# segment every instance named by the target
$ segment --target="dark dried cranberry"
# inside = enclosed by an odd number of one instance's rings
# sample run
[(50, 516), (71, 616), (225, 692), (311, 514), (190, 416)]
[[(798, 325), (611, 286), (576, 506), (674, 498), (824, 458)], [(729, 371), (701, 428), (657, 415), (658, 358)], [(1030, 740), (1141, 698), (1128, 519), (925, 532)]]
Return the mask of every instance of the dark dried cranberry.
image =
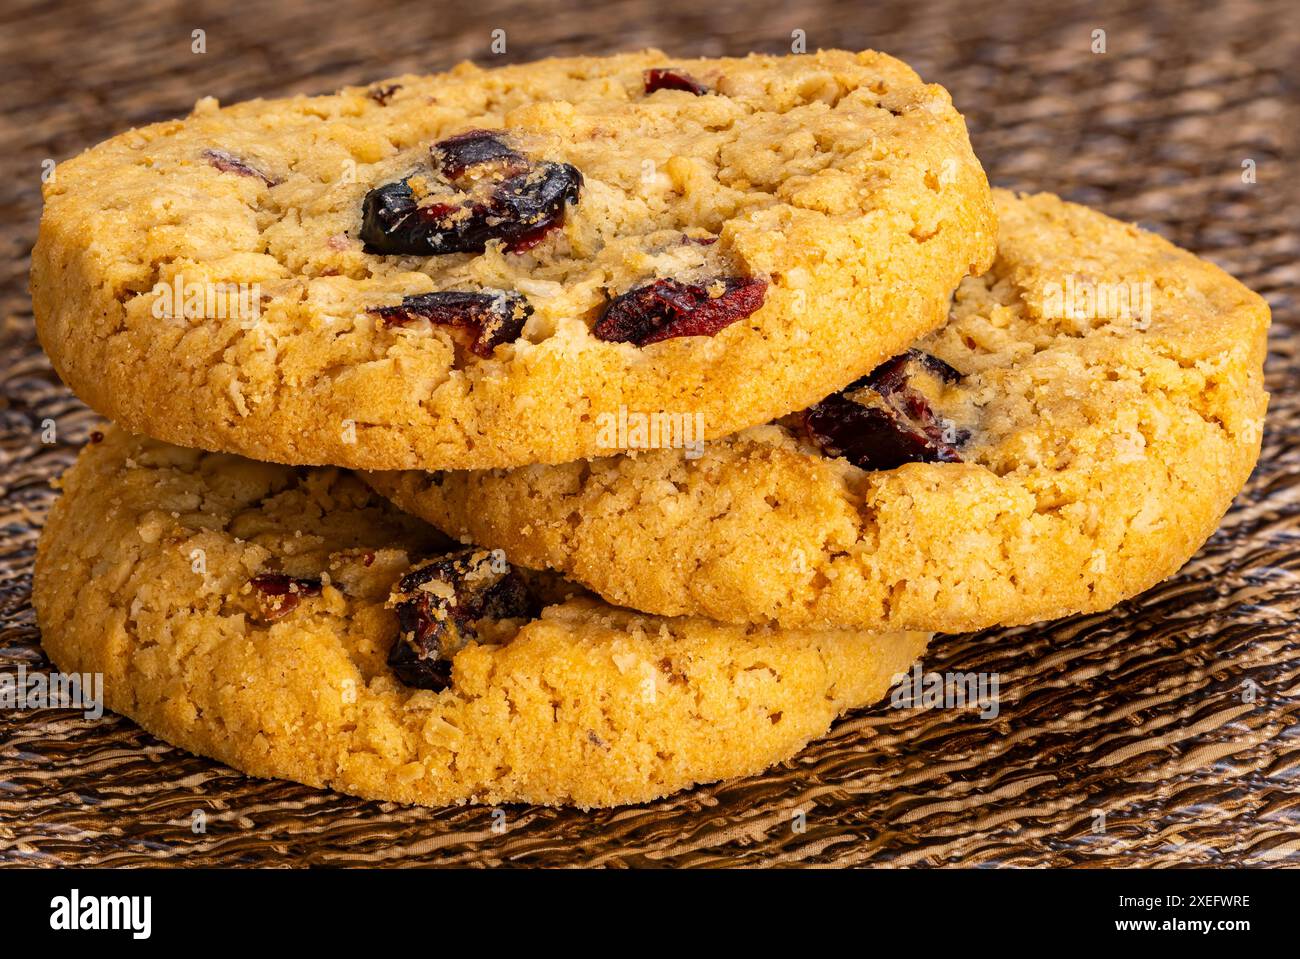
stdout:
[(388, 85), (379, 85), (371, 87), (367, 92), (368, 96), (377, 103), (382, 106), (386, 106), (391, 98), (402, 86), (401, 84), (390, 84)]
[(203, 155), (210, 165), (223, 172), (233, 173), (242, 176), (259, 178), (269, 187), (275, 186), (282, 182), (254, 167), (244, 160), (226, 151), (215, 149), (208, 149), (203, 151)]
[(756, 312), (764, 302), (767, 282), (761, 279), (738, 277), (724, 277), (708, 283), (688, 284), (676, 280), (662, 279), (616, 297), (592, 330), (596, 338), (611, 342), (629, 342), (641, 346), (677, 337), (714, 335), (727, 326)]
[(451, 684), (451, 662), (457, 652), (478, 637), (474, 623), (485, 618), (504, 619), (535, 616), (536, 606), (520, 573), (487, 551), (470, 549), (418, 564), (400, 579), (390, 598), (397, 612), (399, 634), (386, 660), (402, 684), (441, 692)]
[(841, 456), (864, 470), (889, 470), (910, 462), (962, 462), (958, 447), (969, 436), (963, 431), (948, 439), (940, 421), (935, 417), (924, 395), (912, 385), (912, 378), (923, 370), (950, 384), (960, 381), (961, 374), (945, 362), (921, 351), (910, 350), (883, 363), (865, 377), (807, 409), (803, 415), (804, 430), (828, 456)]
[(523, 172), (530, 166), (528, 160), (501, 140), (497, 135), (485, 130), (472, 130), (445, 139), (435, 144), (431, 151), (432, 158), (444, 176), (450, 181), (460, 179), (472, 168), (494, 163), (502, 163), (512, 175)]
[(883, 394), (894, 393), (908, 388), (911, 376), (915, 375), (918, 367), (949, 384), (959, 383), (962, 375), (953, 367), (937, 357), (919, 350), (911, 349), (886, 361), (873, 370), (865, 379), (872, 388)]
[(475, 208), (474, 214), (460, 231), (463, 241), (479, 250), (491, 239), (501, 239), (509, 252), (520, 252), (522, 243), (534, 247), (542, 234), (560, 225), (568, 204), (577, 203), (583, 180), (578, 170), (569, 164), (542, 163), (526, 172), (509, 178), (502, 182), (484, 213)]
[(685, 91), (700, 96), (710, 92), (708, 87), (696, 80), (687, 73), (670, 68), (652, 68), (644, 71), (644, 93), (650, 94), (662, 89)]
[(431, 229), (424, 221), (407, 180), (403, 179), (373, 189), (366, 194), (363, 203), (363, 221), (360, 235), (364, 242), (366, 253), (432, 253), (429, 236)]
[[(580, 171), (568, 164), (530, 161), (489, 131), (470, 131), (436, 143), (430, 153), (446, 189), (446, 199), (420, 205), (407, 178), (372, 189), (363, 200), (361, 236), (369, 253), (427, 255), (483, 252), (489, 241), (500, 240), (509, 252), (519, 252), (536, 244), (547, 232), (561, 224), (567, 205), (578, 201), (583, 181)], [(471, 172), (482, 176), (466, 179)]]
[(470, 348), (478, 356), (489, 357), (498, 345), (519, 339), (526, 320), (534, 312), (525, 297), (516, 292), (499, 291), (485, 292), (437, 292), (407, 296), (396, 306), (374, 308), (369, 311), (390, 325), (401, 325), (422, 317), (436, 324), (466, 328), (473, 331), (474, 339)]
[(399, 639), (392, 647), (387, 658), (387, 663), (393, 671), (398, 680), (406, 686), (439, 692), (451, 686), (452, 663), (451, 659), (443, 659), (438, 651), (429, 657), (422, 657), (416, 652), (414, 647)]
[(581, 174), (571, 165), (546, 163), (501, 182), (484, 203), (473, 199), (460, 203), (419, 206), (406, 179), (371, 190), (364, 199), (361, 235), (368, 253), (432, 255), (484, 252), (489, 241), (502, 240), (508, 252), (520, 252), (536, 244), (543, 235), (561, 224), (566, 205), (577, 201), (582, 181)]
[(323, 585), (320, 579), (297, 578), (281, 573), (260, 573), (250, 579), (249, 583), (262, 597), (262, 619), (269, 621), (278, 620), (297, 607), (302, 596), (312, 596), (321, 594)]

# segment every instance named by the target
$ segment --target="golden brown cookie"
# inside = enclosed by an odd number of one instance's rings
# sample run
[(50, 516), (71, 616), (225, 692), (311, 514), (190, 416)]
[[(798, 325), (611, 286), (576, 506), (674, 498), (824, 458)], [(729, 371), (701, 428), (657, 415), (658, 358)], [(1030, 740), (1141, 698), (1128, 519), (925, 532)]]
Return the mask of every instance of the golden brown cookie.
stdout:
[(795, 631), (727, 626), (696, 618), (662, 619), (611, 607), (552, 576), (512, 568), (501, 556), (478, 550), (446, 556), (446, 538), (393, 508), (346, 470), (289, 468), (175, 447), (112, 429), (68, 471), (39, 545), (33, 594), (45, 650), (62, 671), (103, 673), (106, 704), (169, 742), (259, 776), (286, 778), (366, 797), (423, 804), (525, 802), (603, 806), (649, 800), (699, 782), (754, 773), (795, 753), (844, 710), (879, 699), (924, 648), (924, 634)]
[(963, 275), (986, 268), (996, 233), (987, 184), (949, 95), (895, 59), (873, 52), (685, 61), (648, 51), (614, 57), (561, 59), (491, 70), (465, 65), (437, 76), (407, 76), (330, 95), (219, 106), (202, 100), (190, 117), (130, 131), (60, 165), (48, 185), (31, 280), (39, 335), (59, 374), (86, 402), (128, 429), (176, 443), (280, 462), (374, 469), (495, 467), (570, 460), (618, 450), (620, 411), (676, 416), (691, 442), (764, 422), (840, 387), (942, 322), (945, 302)]
[(990, 272), (961, 284), (946, 326), (850, 387), (796, 415), (706, 445), (698, 460), (664, 448), (560, 466), (500, 471), (374, 474), (370, 481), (404, 508), (471, 542), (505, 549), (522, 564), (559, 570), (613, 602), (663, 615), (703, 615), (728, 622), (775, 622), (787, 627), (960, 630), (1025, 623), (1109, 607), (1174, 573), (1211, 534), (1258, 457), (1266, 400), (1262, 377), (1269, 313), (1264, 301), (1216, 267), (1148, 233), (1048, 195), (1022, 198), (994, 191), (1001, 231), (998, 258)]

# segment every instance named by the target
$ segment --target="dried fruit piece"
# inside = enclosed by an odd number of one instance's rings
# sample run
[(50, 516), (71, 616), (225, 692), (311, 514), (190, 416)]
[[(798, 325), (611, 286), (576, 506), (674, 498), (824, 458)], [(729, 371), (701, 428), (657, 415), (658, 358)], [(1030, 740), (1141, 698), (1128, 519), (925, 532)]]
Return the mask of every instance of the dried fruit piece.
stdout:
[(727, 326), (756, 312), (763, 304), (768, 283), (760, 279), (740, 277), (723, 277), (707, 283), (689, 284), (670, 279), (662, 279), (616, 297), (592, 330), (596, 338), (611, 342), (629, 342), (641, 346), (677, 337), (692, 336), (712, 336)]
[(387, 85), (376, 85), (368, 89), (367, 94), (369, 97), (381, 106), (386, 106), (391, 98), (402, 86), (401, 84), (391, 84)]
[(507, 247), (507, 252), (516, 254), (526, 252), (539, 244), (558, 224), (548, 220), (532, 230), (521, 233), (511, 239)]
[(962, 462), (958, 448), (969, 436), (963, 431), (951, 432), (935, 417), (924, 394), (917, 389), (914, 381), (919, 374), (928, 373), (947, 383), (957, 383), (962, 375), (944, 361), (920, 351), (910, 350), (883, 363), (866, 376), (809, 408), (803, 415), (804, 430), (827, 456), (841, 456), (864, 470), (889, 470), (910, 462)]
[(213, 149), (205, 149), (202, 154), (209, 164), (221, 171), (248, 177), (254, 177), (260, 179), (269, 187), (277, 186), (282, 181), (274, 178), (233, 154), (223, 150)]
[[(509, 252), (519, 252), (536, 244), (544, 235), (562, 222), (567, 206), (578, 201), (583, 180), (580, 172), (569, 164), (531, 161), (489, 131), (474, 130), (443, 140), (431, 147), (431, 157), (437, 173), (430, 176), (411, 176), (370, 190), (363, 201), (361, 236), (369, 253), (427, 255), (483, 252), (488, 242), (501, 240)], [(419, 197), (412, 181), (419, 180)]]
[(644, 91), (647, 95), (662, 89), (676, 90), (689, 92), (699, 96), (710, 92), (708, 87), (696, 80), (687, 73), (670, 68), (652, 68), (644, 71)]
[(530, 165), (526, 158), (510, 147), (495, 134), (484, 130), (473, 130), (439, 141), (431, 150), (432, 157), (444, 177), (451, 181), (463, 178), (470, 169), (496, 163), (503, 164), (507, 171), (506, 176), (512, 176), (525, 171)]
[(294, 610), (299, 604), (301, 597), (319, 595), (323, 587), (322, 580), (292, 577), (283, 573), (260, 573), (250, 579), (249, 584), (259, 595), (262, 619), (268, 622), (278, 620)]
[(962, 375), (949, 364), (931, 354), (915, 349), (910, 349), (879, 365), (865, 378), (874, 390), (886, 394), (908, 389), (912, 379), (921, 371), (927, 372), (952, 385), (961, 381)]
[(389, 325), (402, 325), (422, 317), (436, 324), (467, 328), (475, 334), (470, 349), (477, 355), (488, 358), (498, 345), (519, 339), (526, 321), (533, 311), (525, 297), (517, 292), (501, 291), (461, 292), (450, 291), (419, 294), (405, 297), (397, 306), (380, 307), (369, 310)]
[(578, 202), (582, 180), (580, 172), (570, 164), (541, 163), (525, 172), (509, 178), (501, 183), (486, 210), (481, 216), (477, 207), (460, 232), (464, 242), (480, 250), (491, 239), (502, 239), (508, 252), (519, 252), (521, 242), (533, 247), (540, 236), (561, 224), (567, 205)]
[(430, 228), (424, 221), (426, 217), (421, 214), (408, 181), (404, 179), (372, 189), (366, 195), (363, 202), (363, 221), (360, 235), (364, 242), (366, 252), (379, 253), (431, 253)]
[(418, 563), (399, 580), (388, 601), (397, 611), (399, 634), (386, 660), (399, 680), (407, 686), (440, 691), (450, 686), (452, 661), (458, 651), (478, 639), (479, 623), (485, 619), (510, 619), (534, 616), (535, 606), (524, 579), (497, 554), (482, 550), (470, 549)]

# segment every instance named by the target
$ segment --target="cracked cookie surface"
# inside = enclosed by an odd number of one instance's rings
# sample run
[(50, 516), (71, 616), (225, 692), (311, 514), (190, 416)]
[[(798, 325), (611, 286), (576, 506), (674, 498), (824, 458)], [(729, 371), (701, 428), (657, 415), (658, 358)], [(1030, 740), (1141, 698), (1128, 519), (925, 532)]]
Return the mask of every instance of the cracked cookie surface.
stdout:
[[(555, 576), (521, 571), (537, 607), (504, 600), (498, 587), (516, 576), (487, 556), (459, 554), (436, 568), (425, 561), (455, 548), (443, 535), (400, 512), (346, 470), (278, 466), (171, 446), (109, 428), (66, 474), (38, 547), (33, 596), (44, 648), (61, 671), (103, 673), (106, 705), (171, 743), (259, 776), (291, 779), (370, 798), (422, 804), (526, 802), (602, 806), (651, 800), (698, 782), (754, 773), (794, 754), (844, 710), (879, 699), (924, 648), (925, 634), (781, 630), (652, 617), (607, 605)], [(413, 624), (398, 619), (423, 586), (428, 597), (419, 614), (465, 605), (438, 690), (407, 685), (392, 668), (392, 646)]]
[[(222, 109), (201, 100), (191, 117), (132, 130), (60, 165), (49, 184), (31, 279), (39, 335), (59, 374), (92, 407), (136, 433), (270, 461), (374, 469), (495, 467), (568, 460), (611, 452), (598, 420), (621, 409), (699, 416), (710, 438), (764, 422), (842, 386), (942, 322), (945, 301), (964, 274), (987, 267), (995, 232), (988, 187), (948, 93), (887, 55), (833, 51), (791, 57), (679, 60), (648, 51), (612, 57), (560, 59), (485, 71), (467, 64), (433, 77), (408, 76), (327, 96), (249, 102)], [(665, 281), (703, 290), (749, 290), (745, 303), (647, 325), (637, 342), (610, 341), (600, 323), (613, 304)], [(402, 307), (445, 292), (485, 298), (459, 317)], [(680, 68), (706, 87), (701, 94), (648, 81), (652, 68)]]
[[(724, 621), (960, 631), (1045, 620), (1111, 606), (1174, 573), (1211, 534), (1257, 460), (1267, 399), (1261, 375), (1270, 313), (1264, 301), (1216, 267), (1155, 236), (1047, 194), (1021, 198), (994, 190), (1001, 231), (998, 256), (990, 272), (964, 281), (953, 300), (947, 325), (915, 344), (922, 362), (906, 387), (879, 370), (850, 397), (817, 406), (831, 426), (810, 436), (807, 417), (789, 417), (706, 445), (696, 461), (675, 450), (654, 450), (571, 464), (504, 471), (374, 474), (369, 480), (404, 508), (469, 541), (507, 549), (521, 563), (560, 570), (612, 601), (661, 614), (698, 614)], [(911, 410), (926, 422), (903, 424), (897, 437), (920, 437), (913, 458), (946, 459), (876, 470), (858, 468), (875, 454), (899, 455), (901, 444), (871, 442), (843, 412), (846, 402), (871, 403), (897, 421), (881, 396), (913, 400), (910, 386), (927, 401)]]

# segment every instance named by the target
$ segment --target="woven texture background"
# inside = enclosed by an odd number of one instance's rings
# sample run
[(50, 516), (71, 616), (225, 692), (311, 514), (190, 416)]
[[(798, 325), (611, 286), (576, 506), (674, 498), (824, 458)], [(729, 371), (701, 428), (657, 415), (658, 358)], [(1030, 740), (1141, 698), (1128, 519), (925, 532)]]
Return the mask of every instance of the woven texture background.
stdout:
[[(60, 384), (35, 344), (25, 274), (39, 214), (41, 161), (63, 159), (126, 127), (182, 114), (203, 94), (224, 100), (326, 90), (407, 70), (436, 71), (467, 57), (488, 64), (491, 30), (506, 29), (509, 61), (655, 45), (685, 56), (787, 50), (792, 29), (806, 30), (809, 46), (876, 47), (900, 56), (952, 92), (993, 182), (1024, 190), (1050, 190), (1152, 228), (1217, 262), (1269, 299), (1275, 314), (1268, 378), (1273, 397), (1260, 467), (1215, 536), (1174, 580), (1103, 615), (935, 641), (926, 668), (1001, 673), (1001, 716), (988, 722), (971, 710), (860, 710), (792, 761), (751, 779), (698, 788), (650, 805), (595, 813), (530, 808), (426, 810), (363, 802), (287, 783), (257, 781), (166, 746), (117, 716), (90, 723), (74, 712), (0, 712), (0, 864), (200, 864), (745, 865), (1300, 865), (1300, 338), (1296, 63), (1300, 61), (1300, 21), (1290, 0), (1233, 3), (1039, 4), (1008, 0), (896, 0), (892, 2), (613, 0), (606, 2), (282, 2), (175, 5), (151, 1), (69, 4), (8, 0), (0, 17), (0, 206), (5, 211), (0, 280), (0, 670), (47, 668), (29, 602), (30, 567), (53, 476), (66, 467), (96, 421)], [(41, 444), (41, 422), (57, 420), (59, 442)], [(206, 30), (207, 53), (191, 53), (192, 30)], [(1258, 183), (1241, 182), (1244, 159), (1256, 161)], [(1107, 30), (1105, 54), (1089, 49), (1096, 28)], [(190, 830), (196, 809), (207, 817), (206, 833)]]

